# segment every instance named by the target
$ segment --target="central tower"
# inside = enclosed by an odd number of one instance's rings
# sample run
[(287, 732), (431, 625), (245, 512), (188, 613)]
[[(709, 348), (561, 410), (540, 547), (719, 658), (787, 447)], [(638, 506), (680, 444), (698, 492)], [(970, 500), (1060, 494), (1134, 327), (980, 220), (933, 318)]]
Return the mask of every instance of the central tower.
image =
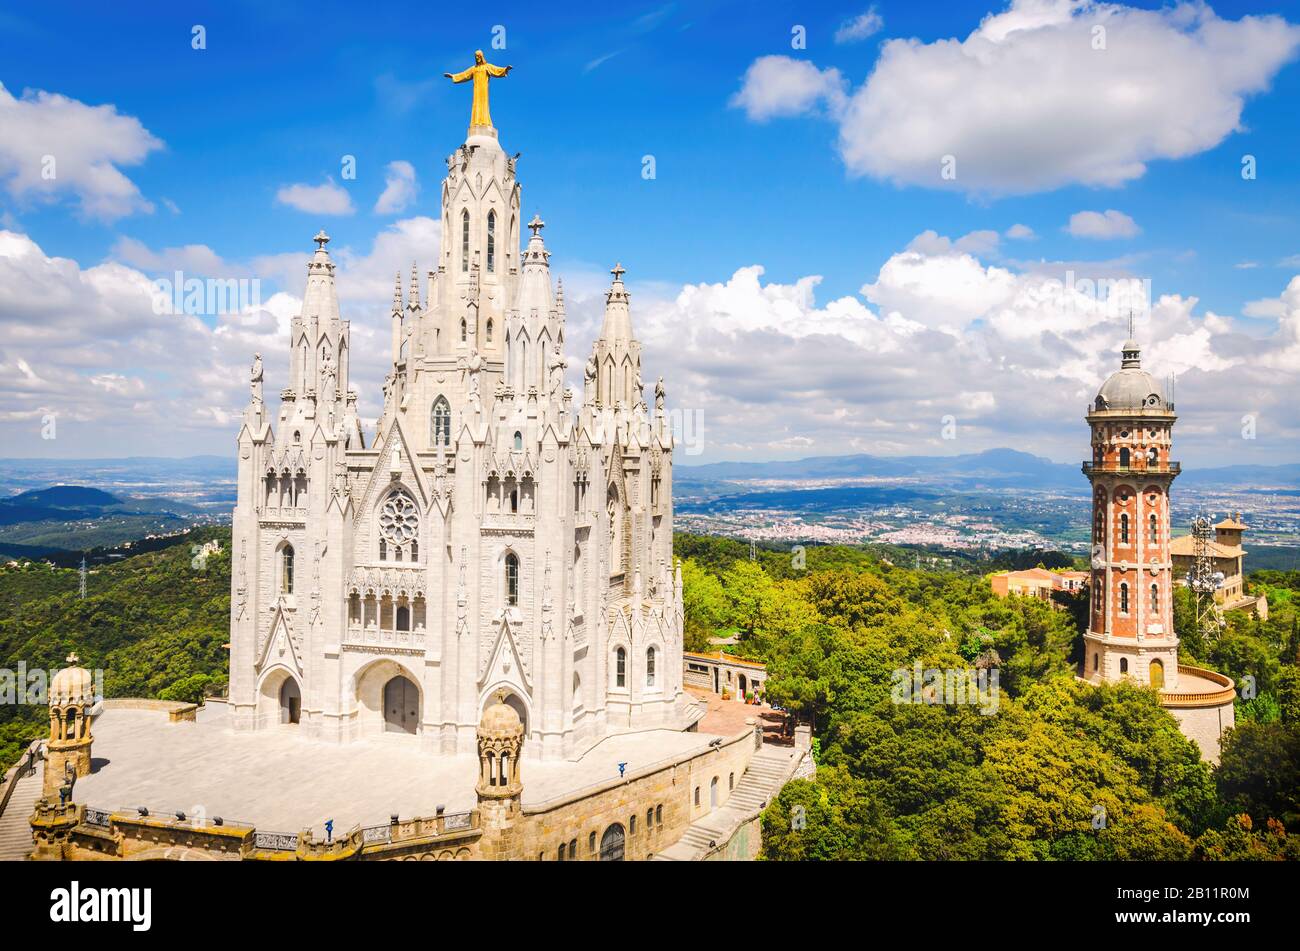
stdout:
[(1170, 553), (1170, 487), (1180, 468), (1171, 458), (1174, 407), (1153, 377), (1141, 368), (1139, 345), (1131, 338), (1123, 344), (1121, 368), (1105, 381), (1086, 417), (1091, 429), (1092, 459), (1082, 467), (1092, 486), (1092, 541), (1089, 626), (1085, 636), (1084, 677), (1092, 682), (1115, 681), (1128, 677), (1167, 691), (1178, 688), (1177, 639), (1172, 622), (1172, 565)]

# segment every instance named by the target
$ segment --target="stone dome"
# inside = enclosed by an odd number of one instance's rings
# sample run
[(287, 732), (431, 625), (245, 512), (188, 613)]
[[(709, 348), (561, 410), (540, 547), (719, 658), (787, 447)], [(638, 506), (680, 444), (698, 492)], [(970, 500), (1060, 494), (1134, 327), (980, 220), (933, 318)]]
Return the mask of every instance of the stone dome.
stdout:
[(51, 704), (62, 703), (88, 703), (94, 700), (93, 678), (89, 670), (77, 665), (79, 658), (75, 653), (70, 653), (66, 659), (69, 666), (58, 671), (52, 679), (49, 688), (49, 699)]
[(1140, 368), (1140, 350), (1136, 341), (1129, 339), (1123, 346), (1123, 358), (1121, 369), (1112, 374), (1103, 384), (1098, 393), (1096, 400), (1096, 409), (1166, 409), (1167, 405), (1163, 389), (1151, 374)]
[(478, 733), (481, 738), (513, 738), (522, 736), (523, 726), (519, 716), (515, 709), (505, 702), (506, 691), (498, 691), (493, 702), (486, 707), (479, 724)]

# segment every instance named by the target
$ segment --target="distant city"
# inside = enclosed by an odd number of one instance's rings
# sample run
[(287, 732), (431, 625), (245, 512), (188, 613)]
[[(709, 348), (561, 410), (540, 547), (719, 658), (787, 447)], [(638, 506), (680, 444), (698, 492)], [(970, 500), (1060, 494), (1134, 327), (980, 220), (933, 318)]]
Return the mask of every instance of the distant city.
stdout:
[[(881, 544), (977, 554), (1014, 549), (1054, 549), (1080, 555), (1087, 551), (1089, 535), (1088, 485), (1077, 467), (1010, 450), (998, 450), (966, 456), (889, 458), (868, 456), (824, 457), (789, 462), (679, 467), (674, 490), (678, 531), (736, 537), (767, 544)], [(228, 522), (236, 488), (231, 460), (211, 455), (174, 459), (153, 457), (89, 460), (0, 460), (0, 555), (41, 557), (44, 550), (71, 552), (175, 533), (188, 526)], [(1239, 511), (1249, 526), (1249, 569), (1296, 567), (1300, 562), (1300, 465), (1192, 469), (1185, 471), (1173, 487), (1174, 535), (1187, 534), (1192, 519), (1202, 511), (1216, 517)], [(15, 505), (56, 484), (90, 486), (116, 498), (31, 512)]]

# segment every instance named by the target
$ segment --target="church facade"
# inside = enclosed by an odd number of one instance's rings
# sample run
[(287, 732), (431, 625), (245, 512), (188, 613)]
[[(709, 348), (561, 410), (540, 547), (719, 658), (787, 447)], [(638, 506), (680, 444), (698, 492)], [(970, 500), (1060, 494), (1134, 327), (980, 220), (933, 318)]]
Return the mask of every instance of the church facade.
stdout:
[(570, 758), (612, 732), (688, 727), (692, 708), (682, 690), (682, 579), (672, 563), (672, 437), (661, 378), (648, 405), (622, 266), (614, 267), (601, 331), (584, 366), (581, 406), (565, 383), (566, 314), (562, 283), (554, 286), (540, 218), (523, 223), (517, 168), (490, 125), (471, 125), (467, 139), (448, 157), (441, 192), (442, 241), (434, 267), (396, 285), (390, 315), (391, 357), (381, 418), (369, 439), (349, 380), (353, 339), (338, 304), (335, 270), (323, 231), (309, 260), (301, 314), (291, 322), (289, 361), (277, 412), (265, 400), (260, 356), (253, 362), (251, 395), (238, 436), (238, 489), (233, 524), (230, 678), (232, 725), (243, 730), (289, 727), (340, 743), (382, 732), (414, 734), (423, 748), (448, 753), (474, 753), (476, 729), (491, 697), (501, 694), (521, 719), (529, 757)]

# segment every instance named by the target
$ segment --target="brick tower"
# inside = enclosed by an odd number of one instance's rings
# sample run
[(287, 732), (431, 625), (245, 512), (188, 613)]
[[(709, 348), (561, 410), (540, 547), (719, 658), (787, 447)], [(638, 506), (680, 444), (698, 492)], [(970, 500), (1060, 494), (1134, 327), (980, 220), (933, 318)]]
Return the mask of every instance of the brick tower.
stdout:
[(1084, 678), (1094, 682), (1111, 682), (1127, 678), (1171, 692), (1178, 687), (1177, 640), (1172, 621), (1172, 565), (1170, 551), (1170, 488), (1180, 465), (1171, 460), (1174, 407), (1154, 378), (1141, 368), (1139, 346), (1131, 337), (1123, 346), (1121, 368), (1105, 381), (1086, 417), (1091, 429), (1092, 459), (1082, 467), (1092, 486), (1092, 547), (1089, 627), (1085, 635)]

